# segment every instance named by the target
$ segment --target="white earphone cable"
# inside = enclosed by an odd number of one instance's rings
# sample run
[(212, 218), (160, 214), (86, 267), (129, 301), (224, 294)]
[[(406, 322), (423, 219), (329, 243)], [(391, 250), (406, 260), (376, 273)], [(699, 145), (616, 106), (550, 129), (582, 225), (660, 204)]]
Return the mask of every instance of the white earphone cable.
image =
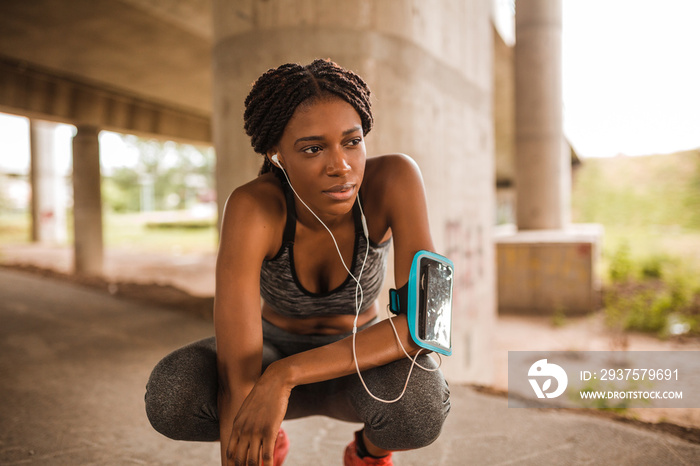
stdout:
[[(281, 170), (294, 194), (312, 215), (320, 222), (330, 235), (332, 239), (343, 266), (346, 271), (352, 279), (356, 282), (355, 301), (355, 316), (353, 324), (352, 339), (353, 360), (356, 368), (357, 373), (364, 388), (371, 397), (376, 400), (385, 403), (393, 403), (399, 401), (404, 395), (414, 367), (416, 365), (422, 369), (428, 371), (434, 371), (439, 369), (439, 365), (436, 369), (428, 369), (417, 363), (417, 358), (422, 351), (422, 348), (412, 358), (405, 349), (399, 337), (393, 322), (393, 316), (389, 316), (389, 320), (394, 332), (397, 341), (407, 358), (411, 359), (412, 362), (401, 394), (396, 398), (392, 400), (386, 400), (376, 396), (372, 393), (366, 384), (361, 374), (357, 357), (356, 348), (356, 342), (357, 324), (364, 296), (360, 282), (367, 260), (370, 244), (368, 230), (358, 191), (357, 198), (363, 224), (363, 231), (365, 236), (366, 242), (365, 254), (360, 271), (357, 278), (348, 268), (343, 258), (337, 242), (331, 230), (300, 197), (292, 185), (286, 171), (279, 162), (276, 154), (271, 158)], [(358, 289), (359, 291), (359, 302), (358, 299)]]

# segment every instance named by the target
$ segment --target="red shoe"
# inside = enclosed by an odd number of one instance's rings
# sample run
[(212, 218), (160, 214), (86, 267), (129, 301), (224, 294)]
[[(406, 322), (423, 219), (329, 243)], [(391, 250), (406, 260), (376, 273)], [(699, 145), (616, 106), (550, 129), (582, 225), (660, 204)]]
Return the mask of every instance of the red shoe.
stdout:
[(355, 440), (349, 444), (346, 448), (344, 456), (344, 466), (393, 466), (392, 457), (391, 453), (384, 457), (378, 458), (368, 457), (360, 458), (357, 453), (357, 445), (358, 439), (362, 434), (362, 430), (355, 432)]
[(289, 451), (289, 447), (290, 443), (285, 431), (282, 429), (280, 429), (276, 440), (274, 449), (273, 454), (273, 466), (282, 466), (283, 463)]

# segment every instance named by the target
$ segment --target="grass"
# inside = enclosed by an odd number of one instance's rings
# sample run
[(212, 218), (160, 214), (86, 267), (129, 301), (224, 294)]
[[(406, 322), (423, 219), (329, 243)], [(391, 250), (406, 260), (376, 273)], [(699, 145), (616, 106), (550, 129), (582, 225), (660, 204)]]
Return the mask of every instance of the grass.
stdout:
[[(145, 214), (124, 214), (106, 213), (104, 217), (104, 239), (106, 247), (139, 251), (159, 253), (210, 253), (215, 251), (218, 243), (218, 233), (216, 227), (210, 223), (208, 227), (200, 221), (197, 228), (191, 228), (192, 223), (185, 223), (183, 228), (172, 227), (176, 222), (165, 223), (171, 228), (153, 228), (153, 215)], [(30, 217), (28, 213), (13, 212), (0, 214), (0, 244), (21, 244), (30, 242)], [(72, 244), (72, 219), (68, 218), (68, 238), (66, 244)]]
[(605, 236), (603, 246), (605, 266), (614, 252), (624, 244), (629, 246), (632, 259), (638, 261), (653, 256), (665, 255), (684, 258), (688, 262), (700, 263), (700, 150), (682, 152), (675, 154), (644, 157), (621, 157), (602, 159), (585, 159), (582, 167), (575, 173), (572, 196), (572, 217), (576, 223), (599, 223), (605, 226)]
[(147, 215), (141, 214), (108, 214), (105, 220), (105, 245), (109, 247), (157, 252), (183, 253), (214, 252), (218, 242), (218, 233), (214, 224), (208, 227), (192, 228), (188, 224), (184, 224), (183, 228), (172, 227), (174, 222), (167, 223), (172, 228), (153, 228), (153, 219)]
[(698, 215), (700, 208), (700, 151), (687, 151), (674, 154), (643, 157), (620, 157), (601, 159), (586, 159), (581, 169), (575, 174), (572, 201), (574, 216), (577, 221), (596, 221), (608, 227), (647, 228), (669, 227), (698, 230), (700, 226)]
[(572, 203), (574, 221), (600, 223), (605, 227), (601, 273), (604, 285), (604, 302), (607, 321), (610, 325), (628, 330), (653, 332), (663, 337), (678, 331), (700, 333), (700, 151), (687, 151), (675, 154), (640, 157), (620, 157), (608, 159), (587, 159), (575, 175)]
[(12, 244), (29, 242), (31, 238), (30, 223), (31, 219), (28, 212), (9, 211), (0, 213), (0, 244)]

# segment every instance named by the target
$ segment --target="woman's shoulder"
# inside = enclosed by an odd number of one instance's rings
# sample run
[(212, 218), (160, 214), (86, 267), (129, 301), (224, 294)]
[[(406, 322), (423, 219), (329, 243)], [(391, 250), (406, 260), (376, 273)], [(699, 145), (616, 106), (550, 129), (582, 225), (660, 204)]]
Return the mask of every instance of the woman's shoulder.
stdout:
[(406, 154), (400, 153), (389, 153), (391, 154), (386, 154), (369, 157), (367, 160), (367, 170), (391, 170), (400, 169), (405, 170), (407, 169), (419, 171), (419, 167), (413, 158)]
[(273, 241), (283, 229), (286, 216), (286, 203), (280, 182), (273, 174), (269, 173), (257, 177), (249, 182), (235, 189), (230, 195), (225, 204), (222, 222), (222, 240), (235, 231), (241, 233), (247, 230), (250, 234), (258, 235), (260, 239), (267, 237)]
[(415, 160), (408, 155), (400, 153), (393, 153), (368, 158), (366, 165), (365, 176), (369, 182), (399, 182), (421, 177), (421, 172), (419, 167)]
[(398, 153), (394, 153), (371, 157), (367, 159), (363, 188), (374, 196), (385, 197), (393, 192), (399, 191), (403, 189), (412, 189), (422, 185), (422, 177), (420, 169), (417, 163), (409, 155)]
[(267, 173), (257, 177), (249, 182), (238, 187), (231, 193), (226, 203), (225, 210), (225, 214), (231, 211), (245, 211), (250, 214), (276, 217), (285, 212), (285, 205), (284, 194), (279, 180), (271, 173)]

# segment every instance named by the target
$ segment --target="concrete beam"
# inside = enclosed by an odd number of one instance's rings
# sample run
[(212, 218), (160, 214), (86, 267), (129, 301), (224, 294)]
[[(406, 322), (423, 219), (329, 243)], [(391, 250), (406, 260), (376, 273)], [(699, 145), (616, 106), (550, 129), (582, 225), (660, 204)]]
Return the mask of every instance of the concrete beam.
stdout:
[(122, 91), (60, 75), (10, 58), (0, 57), (0, 111), (46, 120), (71, 124), (96, 126), (106, 130), (152, 137), (166, 138), (183, 142), (211, 144), (211, 125), (209, 117), (190, 110), (180, 109), (127, 94)]
[[(208, 38), (211, 21), (210, 0), (32, 0), (28, 1), (0, 1), (0, 56), (39, 66), (63, 76), (74, 77), (150, 101), (207, 115), (211, 113), (211, 42)], [(237, 0), (229, 2), (233, 5), (241, 3)]]

